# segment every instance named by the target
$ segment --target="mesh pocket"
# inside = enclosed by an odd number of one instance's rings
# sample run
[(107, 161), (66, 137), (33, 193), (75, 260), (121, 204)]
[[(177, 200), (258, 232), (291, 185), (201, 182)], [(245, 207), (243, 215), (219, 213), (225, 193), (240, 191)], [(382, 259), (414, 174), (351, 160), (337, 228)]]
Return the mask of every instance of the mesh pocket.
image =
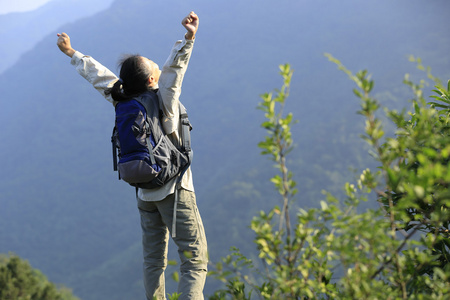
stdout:
[(153, 152), (157, 163), (161, 167), (161, 171), (158, 177), (158, 181), (165, 183), (166, 182), (175, 176), (186, 166), (188, 162), (188, 158), (182, 153), (168, 140), (167, 136), (163, 136), (155, 147)]

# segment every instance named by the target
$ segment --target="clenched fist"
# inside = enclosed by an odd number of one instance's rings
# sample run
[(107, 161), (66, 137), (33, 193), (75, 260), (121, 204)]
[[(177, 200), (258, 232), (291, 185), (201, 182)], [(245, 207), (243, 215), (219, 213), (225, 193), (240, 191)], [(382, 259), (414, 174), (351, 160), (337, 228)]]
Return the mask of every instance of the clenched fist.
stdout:
[(65, 54), (70, 57), (72, 57), (75, 52), (75, 51), (72, 47), (70, 42), (70, 38), (67, 34), (63, 32), (62, 34), (57, 33), (58, 38), (57, 43), (57, 45), (61, 51)]
[(192, 40), (195, 38), (195, 35), (198, 29), (199, 23), (199, 19), (197, 15), (192, 11), (193, 12), (190, 12), (188, 16), (187, 16), (182, 20), (182, 24), (186, 29), (188, 31), (186, 34), (186, 38)]

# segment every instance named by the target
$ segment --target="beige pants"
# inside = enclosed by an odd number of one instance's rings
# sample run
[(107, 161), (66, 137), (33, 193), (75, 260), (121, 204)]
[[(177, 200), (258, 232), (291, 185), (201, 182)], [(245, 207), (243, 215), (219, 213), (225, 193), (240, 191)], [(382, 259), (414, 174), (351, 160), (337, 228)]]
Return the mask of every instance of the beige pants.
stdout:
[[(203, 289), (205, 284), (207, 269), (207, 244), (203, 224), (196, 204), (195, 193), (180, 188), (178, 195), (176, 222), (176, 235), (173, 239), (178, 248), (179, 257), (181, 261), (180, 270), (180, 280), (178, 286), (179, 299), (203, 300)], [(167, 254), (169, 238), (169, 233), (172, 229), (173, 210), (175, 197), (173, 193), (160, 201), (151, 202), (138, 200), (138, 206), (141, 217), (142, 236), (144, 263), (144, 282), (147, 299), (166, 299), (164, 271), (167, 265)]]

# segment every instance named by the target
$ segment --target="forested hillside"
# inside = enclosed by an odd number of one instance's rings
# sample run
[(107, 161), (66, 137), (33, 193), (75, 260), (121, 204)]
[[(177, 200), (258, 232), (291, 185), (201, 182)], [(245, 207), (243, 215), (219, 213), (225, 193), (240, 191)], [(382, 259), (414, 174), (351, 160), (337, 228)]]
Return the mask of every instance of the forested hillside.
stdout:
[[(421, 57), (426, 65), (432, 66), (434, 75), (450, 79), (448, 1), (431, 1), (387, 0), (372, 2), (352, 0), (246, 1), (172, 1), (116, 0), (109, 9), (94, 16), (56, 28), (9, 69), (0, 75), (1, 108), (0, 112), (2, 173), (0, 184), (0, 253), (13, 252), (29, 261), (52, 281), (73, 288), (74, 294), (82, 299), (141, 299), (143, 295), (139, 220), (132, 188), (119, 181), (112, 169), (110, 138), (114, 120), (114, 109), (74, 70), (69, 61), (56, 47), (56, 33), (64, 31), (70, 35), (74, 48), (94, 57), (115, 72), (118, 57), (125, 53), (141, 53), (162, 66), (173, 43), (185, 35), (180, 20), (192, 9), (200, 16), (200, 26), (188, 72), (185, 77), (181, 99), (188, 109), (194, 128), (192, 133), (194, 152), (193, 171), (198, 203), (207, 234), (211, 259), (216, 260), (233, 245), (251, 249), (250, 219), (257, 211), (273, 205), (278, 200), (268, 180), (272, 175), (272, 165), (259, 155), (257, 144), (264, 136), (264, 130), (259, 127), (263, 118), (256, 109), (260, 95), (279, 86), (278, 64), (289, 63), (295, 71), (287, 110), (300, 122), (293, 127), (295, 147), (290, 164), (299, 185), (297, 205), (307, 207), (318, 205), (324, 189), (338, 194), (342, 185), (353, 178), (354, 172), (371, 161), (359, 136), (363, 130), (363, 119), (357, 115), (358, 105), (352, 93), (352, 85), (323, 54), (331, 53), (352, 70), (368, 69), (376, 79), (375, 95), (390, 108), (409, 106), (403, 100), (407, 89), (400, 88), (404, 73), (416, 74), (415, 65), (408, 61), (409, 54)], [(171, 257), (177, 257), (172, 246)]]

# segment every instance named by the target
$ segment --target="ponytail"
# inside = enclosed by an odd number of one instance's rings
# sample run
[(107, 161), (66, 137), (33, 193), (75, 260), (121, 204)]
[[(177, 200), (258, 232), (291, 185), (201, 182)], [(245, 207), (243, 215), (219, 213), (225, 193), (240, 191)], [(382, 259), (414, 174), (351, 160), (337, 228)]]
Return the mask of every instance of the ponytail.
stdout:
[(113, 86), (105, 91), (105, 94), (111, 94), (111, 96), (113, 99), (113, 100), (118, 102), (121, 101), (125, 101), (130, 99), (130, 97), (125, 94), (123, 90), (123, 81), (120, 79), (116, 81)]

